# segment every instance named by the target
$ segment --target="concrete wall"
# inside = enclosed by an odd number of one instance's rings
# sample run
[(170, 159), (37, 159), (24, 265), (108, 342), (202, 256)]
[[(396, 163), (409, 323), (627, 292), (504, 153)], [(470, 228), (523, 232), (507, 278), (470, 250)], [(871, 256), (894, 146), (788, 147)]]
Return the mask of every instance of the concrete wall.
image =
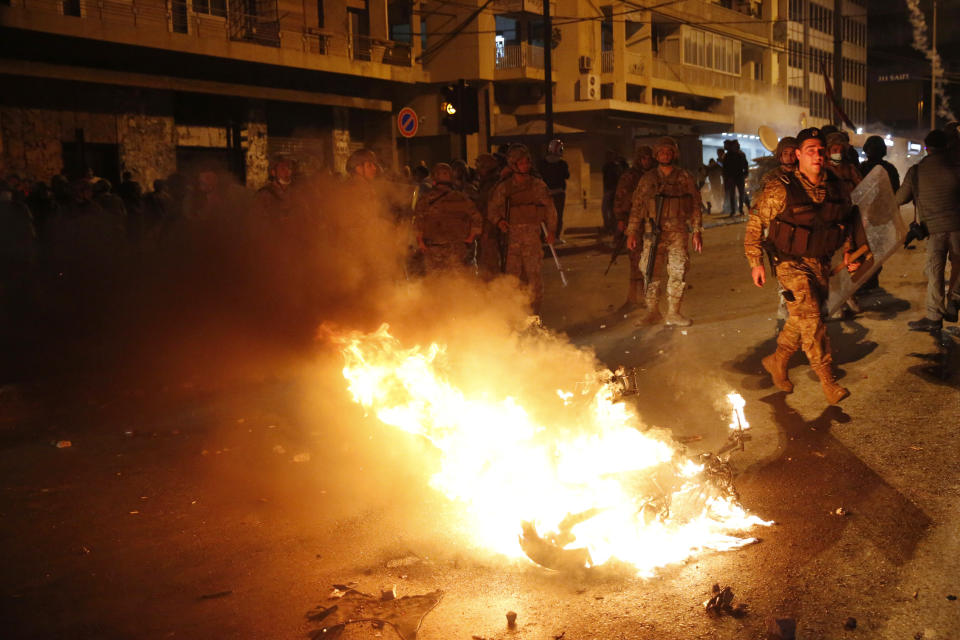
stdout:
[(62, 149), (60, 137), (60, 124), (57, 112), (52, 110), (22, 108), (7, 106), (0, 106), (0, 171), (3, 176), (13, 173), (32, 181), (46, 180), (62, 170)]

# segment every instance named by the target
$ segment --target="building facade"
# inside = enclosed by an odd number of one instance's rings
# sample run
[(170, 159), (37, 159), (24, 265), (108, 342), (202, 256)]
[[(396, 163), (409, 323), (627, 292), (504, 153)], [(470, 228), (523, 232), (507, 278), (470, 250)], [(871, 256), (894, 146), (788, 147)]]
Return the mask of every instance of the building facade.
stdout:
[(318, 170), (342, 169), (349, 152), (363, 145), (376, 149), (389, 165), (395, 164), (394, 104), (409, 88), (424, 82), (427, 75), (416, 61), (421, 41), (414, 37), (412, 4), (383, 0), (84, 0), (4, 0), (0, 5), (0, 163), (6, 172), (41, 181), (61, 172), (73, 178), (87, 170), (112, 180), (127, 170), (147, 186), (155, 179), (202, 165), (218, 166), (253, 188), (267, 180), (269, 158), (292, 154)]

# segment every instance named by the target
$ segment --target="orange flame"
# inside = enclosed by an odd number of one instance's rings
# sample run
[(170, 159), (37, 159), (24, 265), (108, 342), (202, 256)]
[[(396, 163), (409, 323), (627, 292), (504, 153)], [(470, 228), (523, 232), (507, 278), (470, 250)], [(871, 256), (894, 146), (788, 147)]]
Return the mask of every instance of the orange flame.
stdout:
[[(771, 524), (747, 513), (732, 496), (725, 495), (706, 479), (704, 466), (691, 461), (662, 433), (641, 430), (638, 418), (617, 398), (614, 386), (598, 371), (573, 392), (557, 390), (557, 402), (570, 416), (571, 424), (539, 424), (520, 398), (508, 396), (496, 398), (483, 389), (466, 394), (450, 380), (446, 349), (440, 345), (402, 347), (385, 324), (371, 334), (354, 333), (340, 338), (346, 363), (343, 372), (355, 400), (387, 424), (428, 439), (441, 452), (440, 470), (431, 478), (431, 486), (464, 505), (476, 544), (514, 558), (525, 555), (518, 540), (521, 521), (533, 522), (537, 532), (557, 532), (569, 515), (590, 514), (569, 528), (558, 548), (588, 550), (590, 566), (616, 559), (634, 565), (640, 575), (652, 575), (655, 568), (682, 561), (704, 549), (733, 549), (755, 541), (734, 534), (757, 525)], [(739, 406), (740, 428), (747, 426)]]

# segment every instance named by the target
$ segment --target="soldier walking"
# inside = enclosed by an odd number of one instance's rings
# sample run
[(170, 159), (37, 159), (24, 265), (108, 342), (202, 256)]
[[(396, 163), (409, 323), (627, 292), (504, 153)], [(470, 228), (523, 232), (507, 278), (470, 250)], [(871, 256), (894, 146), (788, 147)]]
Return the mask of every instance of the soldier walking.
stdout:
[(776, 276), (783, 289), (789, 315), (777, 338), (776, 352), (762, 360), (762, 365), (771, 375), (775, 386), (788, 393), (794, 389), (788, 377), (788, 363), (792, 354), (802, 348), (821, 383), (824, 394), (830, 404), (836, 404), (850, 395), (849, 391), (836, 382), (832, 366), (832, 355), (825, 325), (821, 316), (821, 303), (827, 295), (831, 258), (838, 249), (844, 249), (844, 262), (852, 272), (858, 266), (850, 263), (854, 214), (848, 188), (843, 181), (825, 167), (824, 147), (826, 142), (819, 128), (808, 128), (798, 133), (798, 169), (767, 183), (747, 222), (744, 245), (755, 286), (764, 286), (766, 279), (763, 257), (765, 247), (770, 247)]
[(483, 219), (483, 230), (479, 240), (478, 247), (477, 264), (480, 277), (487, 282), (501, 273), (501, 259), (498, 238), (499, 231), (487, 215), (489, 199), (493, 189), (500, 180), (500, 166), (496, 158), (490, 154), (482, 154), (476, 158), (476, 186), (478, 195), (477, 206)]
[[(625, 234), (628, 225), (634, 192), (642, 176), (655, 167), (652, 147), (643, 145), (636, 148), (632, 166), (622, 174), (618, 182), (614, 200), (613, 210), (617, 223), (618, 233)], [(625, 308), (633, 308), (644, 305), (644, 290), (643, 275), (640, 269), (640, 251), (637, 246), (629, 251), (630, 268), (627, 298)]]
[[(678, 159), (679, 151), (675, 140), (670, 137), (661, 137), (652, 149), (658, 167), (648, 172), (641, 178), (635, 191), (626, 232), (628, 236), (627, 246), (632, 252), (638, 248), (638, 233), (644, 234), (640, 260), (641, 270), (652, 257), (653, 263), (652, 273), (645, 273), (645, 302), (647, 310), (640, 324), (654, 324), (660, 321), (659, 302), (663, 280), (666, 272), (666, 294), (668, 309), (664, 321), (669, 326), (689, 326), (693, 322), (679, 312), (685, 288), (685, 275), (689, 262), (688, 243), (692, 235), (692, 246), (699, 254), (702, 250), (702, 214), (700, 194), (693, 177), (689, 172), (673, 164)], [(654, 235), (659, 226), (659, 241)]]
[(522, 145), (515, 145), (507, 152), (510, 174), (493, 189), (488, 206), (487, 218), (507, 236), (505, 273), (515, 276), (528, 285), (531, 294), (533, 312), (539, 315), (543, 294), (542, 274), (543, 250), (541, 239), (541, 223), (547, 227), (546, 241), (550, 246), (554, 243), (557, 220), (553, 199), (545, 183), (531, 174), (532, 160), (528, 149)]
[(418, 200), (414, 216), (414, 223), (417, 233), (417, 243), (425, 258), (425, 269), (427, 273), (462, 270), (466, 268), (466, 261), (473, 241), (482, 231), (482, 218), (472, 200), (462, 191), (453, 188), (454, 177), (451, 165), (439, 162), (431, 171), (435, 187)]

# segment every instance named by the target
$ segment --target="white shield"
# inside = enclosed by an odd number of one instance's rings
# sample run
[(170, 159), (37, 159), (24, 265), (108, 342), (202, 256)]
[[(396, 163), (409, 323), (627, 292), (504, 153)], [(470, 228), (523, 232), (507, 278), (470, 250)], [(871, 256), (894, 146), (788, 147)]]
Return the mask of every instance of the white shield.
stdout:
[(907, 232), (907, 227), (902, 218), (887, 173), (879, 164), (867, 175), (851, 193), (851, 200), (858, 208), (866, 234), (867, 242), (872, 258), (851, 275), (845, 268), (831, 277), (829, 283), (829, 294), (826, 306), (826, 315), (831, 315), (840, 309), (859, 287), (871, 277), (889, 257), (895, 253), (902, 245)]

